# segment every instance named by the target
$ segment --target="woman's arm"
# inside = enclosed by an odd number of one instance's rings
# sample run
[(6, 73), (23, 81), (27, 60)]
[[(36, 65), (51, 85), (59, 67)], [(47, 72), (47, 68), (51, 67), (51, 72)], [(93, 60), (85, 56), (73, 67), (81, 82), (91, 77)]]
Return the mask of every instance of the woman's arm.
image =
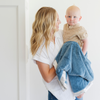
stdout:
[(82, 51), (84, 55), (86, 54), (88, 45), (88, 41), (89, 40), (85, 39), (83, 41), (83, 46)]
[(44, 80), (49, 83), (56, 75), (56, 72), (54, 67), (53, 67), (50, 69), (49, 65), (38, 61), (36, 61), (37, 64), (41, 74)]

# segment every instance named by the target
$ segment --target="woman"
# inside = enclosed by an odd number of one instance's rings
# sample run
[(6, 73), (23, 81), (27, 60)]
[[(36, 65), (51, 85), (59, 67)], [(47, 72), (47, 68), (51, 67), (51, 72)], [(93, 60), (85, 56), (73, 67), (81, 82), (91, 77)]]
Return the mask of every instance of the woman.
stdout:
[(31, 38), (31, 50), (33, 57), (33, 59), (36, 63), (37, 64), (44, 81), (44, 83), (46, 87), (48, 90), (48, 100), (74, 100), (74, 97), (70, 87), (69, 80), (68, 81), (68, 89), (64, 91), (61, 88), (58, 82), (58, 80), (56, 74), (55, 69), (52, 65), (53, 61), (60, 49), (63, 44), (62, 35), (62, 31), (58, 31), (59, 29), (59, 24), (61, 23), (59, 19), (59, 16), (55, 9), (54, 9), (50, 7), (41, 7), (37, 12), (35, 18), (35, 20), (32, 27), (33, 28), (33, 32)]

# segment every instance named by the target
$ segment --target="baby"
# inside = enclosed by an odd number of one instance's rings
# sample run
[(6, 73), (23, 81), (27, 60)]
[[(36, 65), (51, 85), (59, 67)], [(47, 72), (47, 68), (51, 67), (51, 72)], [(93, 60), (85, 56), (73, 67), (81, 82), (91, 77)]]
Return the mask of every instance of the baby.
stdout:
[(80, 26), (79, 22), (81, 19), (82, 18), (80, 10), (77, 6), (71, 6), (67, 9), (65, 17), (67, 22), (68, 23), (64, 25), (63, 34), (64, 32), (63, 37), (63, 39), (64, 43), (68, 41), (73, 41), (77, 42), (80, 46), (82, 50), (84, 55), (86, 54), (87, 48), (87, 36), (88, 36), (86, 31), (84, 27)]
[(87, 36), (88, 36), (86, 31), (84, 27), (80, 26), (79, 21), (80, 21), (82, 17), (80, 11), (80, 9), (76, 6), (71, 6), (67, 9), (65, 17), (67, 22), (68, 23), (64, 25), (63, 34), (63, 39), (64, 43), (58, 54), (55, 59), (53, 63), (54, 67), (55, 67), (57, 76), (58, 76), (59, 82), (63, 90), (67, 89), (67, 76), (69, 76), (69, 80), (71, 85), (72, 90), (75, 96), (77, 97), (83, 94), (88, 90), (91, 85), (94, 78), (93, 72), (91, 68), (91, 62), (88, 60), (87, 55)]

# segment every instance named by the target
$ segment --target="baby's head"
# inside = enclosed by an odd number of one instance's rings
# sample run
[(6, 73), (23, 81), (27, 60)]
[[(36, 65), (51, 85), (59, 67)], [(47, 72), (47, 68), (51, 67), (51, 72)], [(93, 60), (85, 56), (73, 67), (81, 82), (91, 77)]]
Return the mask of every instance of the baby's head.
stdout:
[(81, 14), (80, 9), (76, 6), (72, 5), (74, 6), (70, 6), (66, 11), (66, 13), (65, 17), (67, 22), (70, 26), (75, 25), (80, 21), (82, 17)]

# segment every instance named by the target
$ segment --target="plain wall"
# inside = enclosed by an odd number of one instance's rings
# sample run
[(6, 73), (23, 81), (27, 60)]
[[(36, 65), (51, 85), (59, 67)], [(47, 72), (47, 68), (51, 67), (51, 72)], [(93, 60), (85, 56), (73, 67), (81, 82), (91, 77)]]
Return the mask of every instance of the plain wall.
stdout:
[[(66, 23), (65, 16), (66, 9), (70, 6), (74, 4), (80, 8), (81, 9), (82, 19), (80, 22), (82, 26), (84, 26), (87, 31), (88, 35), (89, 46), (88, 47), (88, 57), (90, 60), (92, 64), (92, 67), (94, 74), (95, 77), (94, 82), (92, 86), (84, 95), (84, 100), (99, 100), (100, 80), (99, 75), (100, 77), (100, 44), (99, 46), (100, 40), (100, 6), (99, 0), (29, 0), (29, 34), (31, 37), (32, 31), (32, 24), (34, 20), (35, 16), (36, 13), (39, 8), (43, 6), (48, 6), (52, 7), (56, 9), (59, 15), (59, 17), (62, 23), (60, 25), (60, 29), (63, 29), (63, 25)], [(30, 65), (28, 69), (28, 81), (29, 81), (27, 85), (29, 94), (28, 99), (29, 100), (47, 100), (48, 92), (45, 87), (43, 83), (42, 78), (39, 71), (37, 66), (33, 62), (31, 58), (31, 53), (30, 56)]]

